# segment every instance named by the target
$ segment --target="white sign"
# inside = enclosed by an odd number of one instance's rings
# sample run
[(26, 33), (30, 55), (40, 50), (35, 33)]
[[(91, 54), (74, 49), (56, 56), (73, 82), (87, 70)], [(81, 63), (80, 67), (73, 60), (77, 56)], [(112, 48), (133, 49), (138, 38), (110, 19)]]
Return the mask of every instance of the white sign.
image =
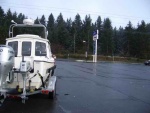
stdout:
[(98, 30), (97, 30), (93, 32), (93, 39), (94, 41), (98, 39)]

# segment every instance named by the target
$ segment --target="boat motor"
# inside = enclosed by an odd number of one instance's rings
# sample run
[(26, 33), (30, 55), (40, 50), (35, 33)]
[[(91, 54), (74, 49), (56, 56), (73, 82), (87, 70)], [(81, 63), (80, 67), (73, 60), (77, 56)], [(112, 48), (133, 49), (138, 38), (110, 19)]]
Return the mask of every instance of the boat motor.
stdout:
[(11, 72), (12, 71), (14, 64), (14, 52), (13, 48), (12, 48), (9, 46), (4, 45), (0, 45), (0, 92), (4, 91), (2, 89), (4, 86), (6, 82), (6, 79), (10, 71)]

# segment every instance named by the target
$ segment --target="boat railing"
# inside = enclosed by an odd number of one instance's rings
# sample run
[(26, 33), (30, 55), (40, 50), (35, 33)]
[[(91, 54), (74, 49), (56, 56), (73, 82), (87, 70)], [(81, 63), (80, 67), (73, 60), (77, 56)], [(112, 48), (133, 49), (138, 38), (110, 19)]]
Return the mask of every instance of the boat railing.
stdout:
[(36, 27), (40, 28), (38, 27), (44, 28), (44, 35), (45, 36), (41, 37), (47, 39), (47, 35), (48, 35), (46, 27), (42, 24), (19, 24), (15, 23), (15, 24), (10, 25), (9, 30), (9, 38), (13, 38), (14, 36), (14, 28), (17, 27), (25, 27), (28, 28), (26, 27), (32, 28), (30, 27), (38, 28)]

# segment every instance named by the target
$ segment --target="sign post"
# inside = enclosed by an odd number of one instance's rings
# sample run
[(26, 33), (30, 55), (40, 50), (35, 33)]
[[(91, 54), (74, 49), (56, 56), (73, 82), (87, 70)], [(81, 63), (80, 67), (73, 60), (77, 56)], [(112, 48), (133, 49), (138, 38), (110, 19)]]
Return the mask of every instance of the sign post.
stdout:
[(98, 34), (98, 30), (97, 30), (93, 32), (93, 62), (97, 62), (97, 44)]

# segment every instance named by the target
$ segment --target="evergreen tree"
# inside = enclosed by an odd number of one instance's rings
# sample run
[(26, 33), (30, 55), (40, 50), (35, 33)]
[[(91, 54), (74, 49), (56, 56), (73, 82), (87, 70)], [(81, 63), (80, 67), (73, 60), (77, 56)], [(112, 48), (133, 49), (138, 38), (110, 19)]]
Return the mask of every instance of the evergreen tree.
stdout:
[(113, 53), (114, 55), (118, 54), (119, 50), (119, 45), (118, 32), (116, 28), (116, 26), (113, 31)]
[(16, 23), (17, 21), (17, 12), (14, 12), (12, 15), (12, 21), (13, 19)]
[(38, 17), (37, 17), (34, 22), (34, 24), (40, 24), (39, 21)]
[(137, 40), (136, 38), (136, 42), (137, 42), (135, 46), (136, 46), (135, 49), (136, 47), (136, 52), (138, 57), (142, 57), (143, 55), (143, 58), (147, 58), (149, 53), (149, 43), (150, 45), (149, 38), (147, 32), (146, 25), (144, 21), (141, 21), (141, 24), (139, 24), (137, 30), (136, 31), (136, 35), (135, 33)]
[(10, 36), (8, 34), (9, 26), (12, 24), (11, 21), (13, 19), (13, 15), (10, 9), (9, 9), (6, 14), (5, 19), (4, 26), (4, 30), (5, 38)]
[[(41, 24), (45, 26), (46, 27), (47, 26), (45, 16), (43, 14), (39, 21), (40, 23)], [(45, 33), (43, 32), (41, 32), (40, 36), (45, 37)], [(39, 31), (43, 31), (43, 29), (41, 28), (37, 28)]]
[(118, 32), (118, 53), (119, 55), (124, 56), (124, 52), (125, 54), (123, 46), (125, 41), (124, 34), (124, 30), (120, 25)]
[(81, 18), (79, 14), (78, 13), (75, 17), (75, 19), (72, 26), (73, 28), (73, 37), (74, 41), (73, 39), (74, 47), (74, 52), (75, 54), (76, 50), (80, 50), (80, 46), (82, 45), (83, 40), (81, 36), (82, 32), (82, 23)]
[(49, 35), (48, 33), (48, 39), (49, 39), (51, 43), (57, 43), (57, 38), (56, 40), (57, 37), (55, 35), (55, 20), (53, 14), (51, 13), (48, 19), (48, 22), (47, 27)]
[(17, 18), (17, 21), (15, 21), (19, 24), (22, 24), (24, 19), (25, 19), (25, 15), (21, 13), (20, 13)]
[(150, 59), (150, 23), (146, 24), (146, 36), (148, 45), (146, 46), (148, 46), (147, 49), (147, 54), (146, 58), (149, 59)]
[(66, 28), (68, 33), (68, 37), (69, 36), (67, 41), (69, 50), (67, 51), (70, 52), (68, 53), (73, 52), (73, 42), (72, 44), (73, 40), (72, 42), (73, 38), (71, 32), (72, 34), (72, 22), (71, 18), (69, 19), (67, 19), (66, 24)]
[(112, 55), (113, 50), (112, 35), (112, 27), (111, 22), (109, 18), (105, 18), (107, 19), (104, 19), (103, 27), (102, 38), (101, 36), (102, 44), (102, 53), (105, 55)]
[(72, 22), (71, 18), (69, 19), (67, 19), (66, 23), (66, 27), (69, 32), (71, 32)]
[(97, 29), (99, 30), (99, 40), (101, 35), (102, 29), (102, 24), (101, 17), (99, 15), (96, 22)]
[(101, 42), (102, 44), (101, 40), (102, 28), (102, 21), (100, 16), (99, 15), (96, 21), (96, 27), (98, 27), (94, 29), (94, 31), (97, 30), (99, 31), (99, 39), (97, 40), (98, 42), (98, 53), (101, 53)]
[(4, 24), (5, 22), (5, 16), (4, 11), (0, 6), (0, 43), (4, 43), (3, 44), (5, 43), (6, 34), (5, 30), (6, 31)]
[(8, 28), (11, 24), (11, 20), (13, 19), (13, 15), (10, 9), (9, 9), (6, 14), (6, 19), (5, 24)]
[(149, 35), (150, 33), (150, 24), (149, 22), (146, 26), (146, 30), (148, 33)]
[[(116, 55), (127, 56), (141, 58), (150, 58), (150, 23), (146, 24), (143, 19), (138, 25), (137, 28), (133, 28), (131, 23), (130, 20), (124, 30), (121, 26), (118, 30), (116, 28), (112, 29), (111, 22), (109, 18), (104, 19), (103, 24), (99, 15), (95, 23), (92, 23), (92, 19), (91, 19), (90, 15), (86, 15), (84, 21), (83, 19), (83, 23), (79, 14), (76, 15), (74, 20), (73, 23), (71, 19), (67, 19), (65, 23), (63, 16), (60, 12), (60, 14), (55, 22), (55, 20), (53, 14), (50, 14), (48, 21), (47, 27), (49, 32), (49, 34), (48, 38), (52, 44), (52, 51), (56, 53), (72, 52), (77, 53), (81, 53), (83, 54), (86, 48), (91, 52), (93, 47), (92, 42), (92, 33), (93, 31), (98, 29), (99, 31), (98, 48), (98, 52), (105, 55), (112, 55), (113, 53)], [(24, 14), (20, 13), (17, 16), (17, 12), (12, 13), (10, 9), (5, 13), (3, 9), (0, 7), (0, 43), (5, 43), (5, 40), (8, 35), (9, 26), (12, 24), (11, 21), (12, 20), (19, 24), (22, 24), (24, 18), (25, 19), (26, 18)], [(41, 34), (42, 29), (38, 28), (31, 30), (30, 28), (24, 29), (26, 28), (20, 29), (14, 28), (14, 36), (18, 33), (22, 34), (23, 33), (32, 33), (38, 35), (43, 36), (43, 33)], [(40, 23), (46, 26), (46, 19), (44, 15), (41, 15), (43, 16), (39, 19), (38, 18), (35, 20), (35, 24), (39, 24), (39, 20), (40, 21)], [(85, 46), (82, 41), (85, 40), (87, 45)]]
[(58, 44), (62, 46), (62, 48), (61, 48), (63, 52), (63, 49), (68, 50), (70, 46), (68, 42), (69, 34), (69, 33), (66, 28), (65, 24), (65, 20), (64, 22), (63, 17), (61, 13), (60, 14), (57, 18), (56, 23), (57, 21), (56, 31), (57, 29), (56, 34), (58, 35), (56, 35), (58, 40)]
[(40, 23), (44, 25), (45, 27), (46, 25), (46, 20), (44, 15), (43, 14), (40, 20)]
[(125, 27), (125, 40), (126, 38), (124, 45), (124, 50), (126, 55), (129, 56), (131, 55), (133, 51), (131, 50), (133, 50), (131, 46), (132, 43), (134, 39), (133, 38), (133, 30), (132, 23), (129, 21), (128, 25)]
[(4, 25), (5, 16), (4, 11), (0, 6), (0, 27)]
[[(89, 52), (89, 47), (93, 46), (92, 45), (93, 40), (92, 42), (92, 37), (91, 24), (91, 20), (92, 22), (90, 15), (88, 17), (86, 14), (85, 19), (83, 22), (84, 36), (84, 40), (86, 40), (87, 44), (87, 52)], [(82, 38), (82, 40), (83, 40), (83, 39)], [(82, 41), (81, 40), (81, 42), (82, 42)], [(83, 45), (83, 44), (82, 43), (82, 45)], [(91, 45), (90, 46), (90, 44), (91, 44)]]

